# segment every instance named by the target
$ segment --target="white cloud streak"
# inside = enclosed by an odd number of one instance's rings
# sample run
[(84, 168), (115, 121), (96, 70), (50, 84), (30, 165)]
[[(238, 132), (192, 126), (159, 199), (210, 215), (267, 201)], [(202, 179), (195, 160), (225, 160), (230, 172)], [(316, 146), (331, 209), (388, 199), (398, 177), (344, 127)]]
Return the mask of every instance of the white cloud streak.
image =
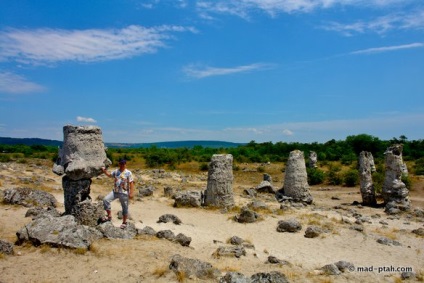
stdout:
[(97, 121), (95, 119), (86, 117), (77, 116), (76, 119), (78, 122), (91, 123), (97, 123)]
[(25, 77), (9, 72), (0, 72), (0, 93), (17, 94), (32, 93), (45, 91), (46, 88), (40, 85), (27, 80)]
[(273, 66), (272, 64), (256, 63), (254, 64), (247, 65), (232, 67), (225, 68), (219, 67), (201, 66), (193, 64), (187, 66), (183, 68), (183, 71), (188, 77), (197, 78), (199, 79), (214, 76), (220, 76), (233, 74), (240, 73), (244, 73), (254, 71), (262, 70), (272, 68)]
[(415, 12), (405, 13), (399, 13), (386, 15), (369, 21), (362, 20), (351, 23), (347, 23), (331, 22), (321, 28), (325, 30), (338, 32), (346, 36), (351, 36), (357, 34), (361, 34), (370, 32), (380, 34), (384, 34), (390, 31), (395, 30), (424, 30), (424, 10), (413, 11)]
[(224, 1), (197, 1), (197, 8), (200, 14), (205, 18), (210, 17), (210, 13), (225, 14), (235, 15), (244, 18), (249, 18), (249, 15), (259, 10), (268, 14), (273, 17), (282, 13), (308, 13), (318, 9), (326, 9), (338, 6), (363, 6), (382, 7), (414, 1), (412, 0), (330, 0), (228, 0)]
[(407, 49), (420, 48), (424, 47), (424, 44), (422, 43), (414, 43), (410, 44), (393, 46), (380, 47), (376, 48), (372, 48), (361, 50), (356, 51), (349, 53), (355, 55), (367, 54), (371, 54), (378, 53), (395, 51)]
[(174, 26), (161, 26), (149, 28), (133, 25), (122, 29), (91, 29), (83, 30), (41, 29), (30, 30), (16, 29), (9, 29), (0, 31), (0, 61), (14, 60), (21, 63), (32, 64), (48, 64), (66, 61), (89, 62), (103, 61), (133, 57), (143, 54), (156, 52), (161, 48), (167, 47), (166, 41), (173, 38), (172, 34), (178, 32), (197, 32), (194, 28), (190, 27)]

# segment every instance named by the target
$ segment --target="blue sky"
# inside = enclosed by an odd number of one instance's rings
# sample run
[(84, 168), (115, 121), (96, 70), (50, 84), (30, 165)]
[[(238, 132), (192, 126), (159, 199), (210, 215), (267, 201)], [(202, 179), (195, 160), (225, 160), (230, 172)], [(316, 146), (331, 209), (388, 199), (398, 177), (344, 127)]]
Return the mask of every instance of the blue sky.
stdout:
[(420, 0), (150, 0), (78, 0), (68, 1), (46, 0), (1, 0), (0, 5), (0, 136), (21, 138), (32, 137), (63, 140), (63, 125), (95, 125), (102, 128), (104, 142), (150, 142), (188, 140), (218, 140), (238, 142), (325, 142), (332, 139), (343, 140), (350, 135), (367, 134), (386, 140), (404, 135), (410, 140), (422, 139), (424, 132), (424, 2)]

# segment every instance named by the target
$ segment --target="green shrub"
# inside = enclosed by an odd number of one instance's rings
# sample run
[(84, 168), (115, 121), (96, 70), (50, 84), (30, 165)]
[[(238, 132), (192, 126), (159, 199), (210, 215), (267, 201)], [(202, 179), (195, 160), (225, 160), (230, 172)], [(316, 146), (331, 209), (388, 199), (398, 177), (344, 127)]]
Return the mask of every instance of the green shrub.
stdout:
[(330, 170), (327, 174), (327, 183), (330, 185), (341, 185), (343, 181), (343, 180), (340, 173), (340, 167), (336, 166), (332, 166), (331, 165)]
[(411, 190), (412, 186), (412, 181), (410, 177), (408, 177), (410, 176), (406, 174), (402, 174), (401, 181), (405, 184), (407, 189), (410, 190)]
[(314, 185), (321, 184), (324, 182), (325, 178), (325, 174), (322, 170), (315, 168), (307, 168), (308, 184), (310, 185)]
[(384, 175), (383, 171), (379, 170), (376, 171), (372, 173), (372, 177), (374, 188), (376, 193), (381, 194), (385, 176)]
[(199, 167), (199, 170), (202, 171), (208, 171), (209, 166), (208, 165), (207, 163), (201, 163)]
[(415, 175), (424, 175), (424, 158), (419, 158), (421, 159), (416, 160), (413, 168), (415, 173)]
[(343, 181), (344, 185), (348, 187), (352, 187), (356, 186), (359, 182), (359, 174), (358, 170), (354, 169), (350, 169), (344, 173), (343, 176)]

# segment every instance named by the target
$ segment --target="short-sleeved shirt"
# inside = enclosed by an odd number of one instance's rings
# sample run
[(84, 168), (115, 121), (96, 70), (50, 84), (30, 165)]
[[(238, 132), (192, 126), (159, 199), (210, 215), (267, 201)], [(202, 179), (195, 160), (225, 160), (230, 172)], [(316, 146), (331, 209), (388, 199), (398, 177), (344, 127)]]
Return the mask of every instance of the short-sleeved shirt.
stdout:
[(122, 172), (118, 169), (115, 169), (111, 174), (115, 181), (114, 182), (114, 192), (128, 194), (128, 192), (130, 188), (130, 183), (134, 181), (132, 173), (130, 170), (126, 169)]

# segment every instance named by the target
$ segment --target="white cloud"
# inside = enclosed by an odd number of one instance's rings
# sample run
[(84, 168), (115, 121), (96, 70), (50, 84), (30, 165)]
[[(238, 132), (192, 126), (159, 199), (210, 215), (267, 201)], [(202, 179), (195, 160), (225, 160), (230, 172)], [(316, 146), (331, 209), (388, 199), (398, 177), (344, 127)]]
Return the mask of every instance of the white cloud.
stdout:
[(9, 29), (0, 31), (0, 60), (14, 60), (18, 62), (30, 64), (48, 64), (64, 61), (91, 62), (127, 58), (148, 53), (155, 53), (158, 49), (166, 47), (166, 41), (172, 38), (172, 33), (181, 32), (197, 32), (194, 28), (190, 27), (174, 26), (161, 26), (149, 28), (133, 25), (122, 29), (96, 29), (78, 30), (44, 29), (27, 30), (21, 29)]
[(424, 47), (424, 44), (422, 43), (414, 43), (410, 44), (393, 46), (380, 47), (376, 48), (372, 48), (361, 50), (356, 51), (349, 53), (352, 54), (370, 54), (386, 52), (401, 50), (405, 49), (420, 48)]
[(339, 32), (347, 36), (351, 36), (355, 34), (358, 34), (370, 32), (381, 34), (383, 34), (392, 30), (424, 30), (424, 10), (419, 10), (414, 12), (404, 13), (400, 13), (392, 14), (384, 16), (368, 21), (363, 20), (350, 23), (346, 23), (330, 22), (325, 26), (321, 27), (326, 30)]
[(258, 10), (266, 13), (272, 16), (275, 16), (281, 13), (290, 13), (301, 12), (306, 13), (311, 12), (317, 9), (326, 9), (338, 6), (363, 6), (382, 7), (397, 4), (403, 4), (414, 0), (331, 0), (237, 0), (205, 1), (197, 1), (197, 8), (200, 14), (204, 16), (210, 13), (226, 14), (235, 15), (244, 18), (249, 18), (249, 15)]
[(282, 131), (283, 135), (288, 136), (292, 136), (294, 134), (291, 130), (285, 129)]
[(228, 75), (238, 73), (243, 73), (253, 71), (255, 71), (272, 68), (274, 66), (270, 64), (257, 63), (253, 64), (233, 67), (224, 68), (205, 66), (194, 65), (189, 65), (183, 68), (183, 72), (188, 76), (194, 78), (203, 78), (207, 77), (216, 76)]
[(95, 119), (86, 117), (77, 116), (76, 119), (78, 122), (93, 123), (97, 123), (97, 121)]
[(35, 83), (28, 81), (25, 77), (9, 72), (0, 72), (0, 93), (5, 92), (3, 93), (18, 94), (29, 93), (40, 92), (45, 91), (45, 87)]

